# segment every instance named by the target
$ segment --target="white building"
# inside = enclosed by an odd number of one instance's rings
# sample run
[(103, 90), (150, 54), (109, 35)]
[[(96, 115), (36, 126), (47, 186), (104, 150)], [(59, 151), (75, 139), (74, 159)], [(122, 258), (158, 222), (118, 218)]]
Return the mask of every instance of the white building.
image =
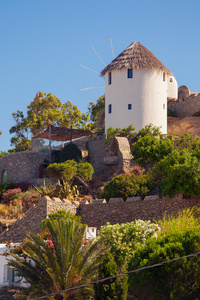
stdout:
[(3, 253), (9, 249), (6, 246), (6, 244), (0, 244), (0, 286), (9, 285), (27, 286), (24, 281), (25, 280), (21, 280), (22, 278), (18, 276), (15, 270), (8, 267), (7, 264), (7, 258), (11, 258), (11, 256), (4, 256)]
[(170, 71), (146, 48), (140, 42), (134, 42), (127, 48), (102, 71), (100, 75), (105, 76), (105, 133), (110, 125), (114, 128), (118, 127), (123, 128), (132, 124), (136, 129), (137, 131), (151, 123), (156, 126), (161, 126), (161, 132), (166, 135), (167, 131), (167, 101), (170, 100), (177, 99), (178, 88), (176, 80)]

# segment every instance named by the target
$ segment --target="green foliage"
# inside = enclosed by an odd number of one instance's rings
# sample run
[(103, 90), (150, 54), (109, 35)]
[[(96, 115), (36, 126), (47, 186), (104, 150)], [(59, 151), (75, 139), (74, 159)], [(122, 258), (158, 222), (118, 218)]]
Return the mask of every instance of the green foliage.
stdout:
[(44, 231), (47, 226), (47, 222), (48, 223), (53, 220), (57, 220), (59, 221), (61, 219), (67, 219), (65, 220), (69, 219), (76, 222), (81, 223), (81, 216), (77, 216), (70, 213), (70, 211), (67, 211), (63, 209), (59, 210), (48, 215), (48, 218), (43, 220), (41, 224), (42, 231), (43, 229)]
[(9, 154), (5, 151), (0, 151), (0, 158), (7, 154)]
[(154, 126), (151, 124), (144, 128), (139, 131), (135, 138), (135, 142), (132, 145), (132, 154), (134, 158), (134, 159), (138, 164), (143, 166), (152, 165), (154, 164), (167, 155), (174, 149), (174, 142), (171, 137), (169, 138), (165, 138), (161, 139), (160, 136), (160, 132), (159, 128)]
[[(28, 239), (24, 240), (19, 250), (6, 252), (13, 257), (8, 259), (8, 265), (12, 267), (22, 275), (30, 286), (30, 292), (29, 297), (33, 298), (48, 295), (55, 292), (82, 285), (96, 279), (99, 266), (101, 259), (105, 254), (107, 248), (102, 240), (98, 239), (92, 239), (84, 246), (86, 231), (86, 225), (69, 218), (68, 219), (60, 217), (59, 219), (50, 219), (42, 225), (44, 227), (46, 239), (42, 233), (38, 234), (28, 233)], [(54, 296), (54, 299), (93, 299), (94, 291), (91, 285), (86, 287)]]
[(153, 183), (151, 177), (148, 175), (143, 174), (141, 175), (136, 175), (134, 174), (130, 176), (120, 174), (110, 180), (104, 187), (104, 192), (98, 197), (100, 198), (104, 198), (108, 201), (111, 198), (117, 198), (122, 197), (125, 201), (128, 197), (139, 196), (143, 197), (149, 194), (153, 187)]
[(174, 232), (177, 231), (183, 231), (187, 229), (194, 228), (200, 224), (200, 218), (199, 213), (200, 209), (195, 207), (191, 208), (189, 208), (182, 210), (184, 211), (179, 211), (177, 215), (176, 216), (170, 215), (172, 216), (167, 216), (165, 215), (163, 219), (157, 222), (162, 231), (161, 232), (165, 234), (169, 234)]
[(74, 176), (79, 176), (84, 179), (83, 180), (87, 181), (91, 180), (94, 170), (91, 164), (87, 162), (81, 162), (77, 163), (76, 161), (72, 160), (70, 160), (66, 161), (66, 162), (58, 164), (57, 163), (51, 164), (47, 167), (47, 173), (49, 176), (57, 178), (61, 180), (65, 180), (70, 181), (72, 180)]
[[(95, 290), (95, 300), (103, 300), (101, 299), (108, 300), (126, 300), (127, 298), (128, 282), (127, 283), (128, 276), (123, 276), (125, 277), (120, 277), (111, 279), (108, 281), (103, 282), (105, 283), (100, 283), (96, 284), (94, 288)], [(100, 279), (112, 276), (114, 276), (119, 274), (119, 268), (112, 255), (108, 252), (105, 256), (103, 261), (99, 269), (99, 277)], [(122, 272), (125, 272), (124, 268)]]
[(69, 101), (63, 104), (56, 96), (51, 94), (52, 93), (47, 94), (42, 92), (38, 92), (31, 103), (27, 107), (27, 117), (25, 117), (23, 112), (19, 110), (15, 113), (12, 114), (15, 121), (15, 125), (10, 128), (10, 134), (14, 134), (16, 135), (10, 139), (13, 146), (17, 145), (17, 149), (22, 149), (22, 145), (25, 150), (29, 149), (29, 142), (28, 135), (36, 133), (41, 132), (45, 129), (50, 125), (61, 126), (71, 128), (79, 128), (88, 129), (89, 114), (84, 113), (82, 114), (76, 105), (74, 105)]
[(51, 164), (48, 166), (46, 171), (47, 171), (48, 176), (58, 178), (56, 179), (71, 181), (73, 177), (77, 174), (77, 162), (73, 160), (68, 160), (68, 161), (61, 163), (55, 163)]
[[(149, 296), (155, 299), (198, 299), (200, 292), (200, 256), (195, 256), (186, 259), (182, 259), (174, 262), (146, 270), (141, 271), (129, 276), (130, 282), (130, 286), (134, 293), (140, 298), (141, 294), (144, 298)], [(155, 264), (161, 262), (195, 253), (199, 251), (200, 243), (200, 232), (199, 219), (195, 220), (194, 211), (192, 210), (187, 210), (179, 214), (177, 218), (171, 217), (160, 222), (161, 230), (156, 239), (148, 239), (145, 245), (137, 248), (129, 264), (129, 270), (135, 269)]]
[(114, 137), (118, 136), (119, 137), (127, 137), (129, 140), (130, 141), (135, 137), (136, 131), (135, 133), (135, 128), (131, 125), (126, 128), (117, 128), (109, 127), (107, 130), (107, 138), (105, 142), (106, 145), (109, 145)]
[(90, 163), (86, 162), (81, 162), (77, 164), (77, 175), (84, 179), (86, 181), (90, 181), (92, 178), (93, 172), (94, 174), (94, 169), (92, 165)]
[(200, 162), (193, 154), (190, 149), (186, 149), (180, 150), (173, 150), (169, 155), (165, 157), (155, 165), (154, 172), (161, 189), (163, 195), (168, 195), (172, 197), (178, 192), (187, 195), (195, 195), (200, 196)]
[(145, 137), (143, 136), (149, 135), (159, 137), (161, 134), (160, 127), (154, 126), (151, 122), (150, 124), (145, 126), (145, 127), (138, 131), (138, 132), (135, 137), (136, 139), (136, 140), (140, 137)]
[(120, 224), (110, 225), (110, 222), (102, 226), (99, 232), (99, 236), (104, 240), (106, 240), (108, 245), (109, 245), (111, 254), (113, 255), (118, 265), (122, 265), (128, 261), (129, 261), (135, 251), (135, 249), (141, 245), (145, 244), (148, 239), (155, 236), (160, 229), (158, 225), (150, 222), (151, 221), (134, 220), (136, 221), (128, 223)]
[(96, 103), (90, 101), (89, 104), (88, 109), (91, 121), (94, 122), (92, 126), (93, 130), (96, 126), (97, 120), (98, 120), (98, 116), (102, 109), (105, 108), (105, 95), (101, 96), (96, 100)]
[(77, 186), (77, 185), (72, 186), (71, 183), (63, 181), (62, 184), (61, 184), (59, 180), (55, 187), (49, 183), (47, 186), (39, 187), (35, 186), (35, 190), (39, 192), (41, 196), (48, 196), (52, 198), (53, 197), (57, 197), (61, 199), (68, 198), (66, 199), (73, 200), (80, 195), (79, 190), (79, 189)]

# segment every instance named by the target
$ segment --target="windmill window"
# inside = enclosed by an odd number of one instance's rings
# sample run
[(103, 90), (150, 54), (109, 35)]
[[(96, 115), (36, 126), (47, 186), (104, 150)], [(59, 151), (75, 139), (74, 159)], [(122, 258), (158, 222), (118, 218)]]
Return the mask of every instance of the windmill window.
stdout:
[(112, 105), (110, 103), (108, 106), (108, 113), (111, 114), (112, 110)]
[(128, 69), (127, 76), (129, 78), (133, 78), (133, 70), (132, 69)]
[(108, 74), (108, 85), (111, 85), (112, 80), (111, 73), (110, 71)]
[(128, 110), (132, 110), (132, 104), (128, 104)]
[(163, 104), (163, 108), (165, 111), (165, 104)]
[(173, 82), (173, 78), (170, 78), (170, 82)]
[(164, 71), (163, 73), (163, 79), (164, 83), (166, 79), (166, 75)]

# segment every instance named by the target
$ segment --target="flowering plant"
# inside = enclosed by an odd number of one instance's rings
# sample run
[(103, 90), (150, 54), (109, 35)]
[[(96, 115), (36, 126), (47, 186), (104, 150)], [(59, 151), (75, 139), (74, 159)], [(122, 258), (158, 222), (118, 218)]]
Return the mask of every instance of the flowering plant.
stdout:
[(13, 205), (16, 205), (17, 204), (16, 200), (22, 200), (22, 190), (20, 188), (16, 188), (14, 189), (10, 189), (3, 193), (2, 199), (1, 203), (5, 204), (9, 204), (9, 203)]
[(111, 248), (111, 252), (119, 263), (123, 263), (126, 260), (130, 259), (135, 251), (135, 249), (141, 245), (144, 245), (148, 238), (156, 236), (160, 228), (157, 224), (152, 223), (149, 221), (136, 220), (136, 221), (128, 223), (111, 225), (108, 223), (101, 227), (99, 234), (100, 238), (102, 238), (106, 240), (108, 244)]

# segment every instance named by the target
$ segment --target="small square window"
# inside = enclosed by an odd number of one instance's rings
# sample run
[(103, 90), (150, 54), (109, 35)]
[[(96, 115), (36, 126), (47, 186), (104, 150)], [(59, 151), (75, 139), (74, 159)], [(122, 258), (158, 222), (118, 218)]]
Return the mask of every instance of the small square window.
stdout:
[(111, 73), (110, 71), (108, 74), (108, 85), (111, 85), (112, 80)]
[(128, 69), (127, 76), (129, 78), (133, 78), (133, 70), (132, 69)]
[(163, 108), (165, 111), (165, 104), (163, 104)]
[(132, 110), (132, 104), (128, 104), (128, 110)]
[(173, 78), (170, 78), (170, 82), (173, 82)]
[(108, 106), (108, 113), (111, 114), (112, 110), (112, 105), (110, 103)]

